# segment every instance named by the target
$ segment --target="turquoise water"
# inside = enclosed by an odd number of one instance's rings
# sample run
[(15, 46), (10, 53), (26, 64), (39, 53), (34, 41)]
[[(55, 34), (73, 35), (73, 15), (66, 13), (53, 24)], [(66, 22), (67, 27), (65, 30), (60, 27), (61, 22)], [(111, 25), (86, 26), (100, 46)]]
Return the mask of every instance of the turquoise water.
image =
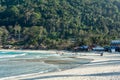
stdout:
[(84, 59), (80, 59), (70, 58), (66, 56), (68, 55), (62, 56), (58, 54), (41, 53), (37, 53), (23, 52), (0, 52), (0, 78), (14, 76), (22, 75), (26, 74), (37, 73), (44, 73), (48, 72), (57, 71), (68, 69), (75, 67), (76, 67), (82, 64), (89, 63), (90, 61), (91, 60)]

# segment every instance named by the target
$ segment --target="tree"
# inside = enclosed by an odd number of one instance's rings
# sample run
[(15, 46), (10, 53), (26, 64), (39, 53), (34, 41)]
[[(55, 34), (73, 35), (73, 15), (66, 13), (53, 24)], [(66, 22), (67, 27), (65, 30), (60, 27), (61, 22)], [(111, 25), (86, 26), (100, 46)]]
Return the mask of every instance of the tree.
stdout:
[(19, 42), (20, 40), (21, 30), (21, 26), (17, 25), (15, 25), (14, 30), (14, 36), (16, 37), (17, 35)]
[(45, 37), (46, 33), (46, 30), (41, 26), (42, 27), (37, 26), (33, 26), (30, 28), (26, 31), (25, 30), (25, 34), (23, 35), (27, 35), (27, 38), (24, 40), (29, 42), (27, 43), (30, 45), (38, 46), (39, 44), (39, 42), (38, 42), (41, 38)]
[(37, 22), (39, 22), (41, 18), (41, 14), (36, 12), (33, 12), (30, 17), (30, 24), (35, 26), (35, 25), (39, 23)]
[(6, 30), (5, 26), (2, 26), (0, 29), (0, 34), (1, 40), (3, 47), (6, 43), (7, 45), (7, 40), (9, 32)]

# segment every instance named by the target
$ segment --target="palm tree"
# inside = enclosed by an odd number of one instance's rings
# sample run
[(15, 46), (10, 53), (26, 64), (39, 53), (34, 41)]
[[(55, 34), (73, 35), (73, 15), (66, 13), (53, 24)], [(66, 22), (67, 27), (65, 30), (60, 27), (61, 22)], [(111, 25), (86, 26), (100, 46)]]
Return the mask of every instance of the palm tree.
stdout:
[(17, 24), (14, 28), (15, 32), (14, 31), (15, 38), (18, 34), (18, 40), (20, 41), (21, 29), (22, 28), (18, 25)]

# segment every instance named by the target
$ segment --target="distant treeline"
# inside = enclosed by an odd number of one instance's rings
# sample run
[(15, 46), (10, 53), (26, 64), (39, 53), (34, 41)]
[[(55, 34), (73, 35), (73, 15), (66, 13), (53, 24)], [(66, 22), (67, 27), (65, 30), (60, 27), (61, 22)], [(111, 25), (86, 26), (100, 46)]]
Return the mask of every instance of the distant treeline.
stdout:
[(109, 44), (112, 39), (116, 39), (120, 38), (120, 0), (0, 0), (0, 41), (1, 45), (5, 45), (10, 44), (16, 46), (20, 46), (28, 48), (37, 48), (35, 49), (44, 48), (50, 48), (50, 49), (54, 48), (63, 49), (70, 48), (75, 46), (84, 45), (91, 45), (95, 44), (102, 45), (109, 45)]

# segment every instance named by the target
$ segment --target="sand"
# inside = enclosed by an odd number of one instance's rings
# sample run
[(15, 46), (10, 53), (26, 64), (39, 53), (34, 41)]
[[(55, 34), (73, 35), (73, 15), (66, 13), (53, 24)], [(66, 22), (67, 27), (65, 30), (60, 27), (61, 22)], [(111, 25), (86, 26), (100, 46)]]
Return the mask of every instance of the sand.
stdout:
[(102, 55), (101, 57), (100, 54), (90, 53), (78, 53), (78, 55), (72, 55), (78, 58), (85, 58), (94, 59), (91, 63), (87, 64), (81, 66), (76, 68), (63, 71), (56, 72), (42, 73), (44, 74), (38, 73), (31, 74), (16, 76), (4, 78), (1, 78), (0, 80), (18, 80), (22, 79), (29, 80), (120, 80), (120, 53), (104, 53), (103, 57)]

